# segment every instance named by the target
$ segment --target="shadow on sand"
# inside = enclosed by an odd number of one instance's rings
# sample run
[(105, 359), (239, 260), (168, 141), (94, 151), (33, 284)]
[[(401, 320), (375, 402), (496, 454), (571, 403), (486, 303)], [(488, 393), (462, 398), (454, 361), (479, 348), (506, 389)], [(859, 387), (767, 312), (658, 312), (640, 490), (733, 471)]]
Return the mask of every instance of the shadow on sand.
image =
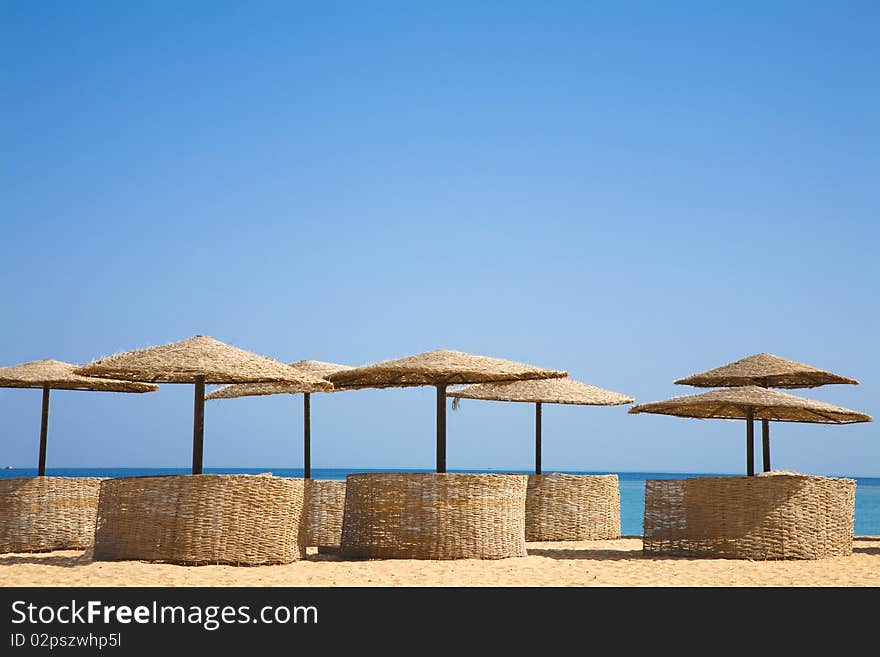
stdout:
[(89, 550), (84, 552), (79, 552), (71, 554), (61, 555), (54, 552), (8, 555), (0, 555), (0, 566), (25, 564), (42, 565), (60, 567), (73, 567), (86, 565), (92, 562), (92, 552)]
[[(606, 547), (587, 548), (569, 549), (564, 547), (550, 546), (538, 542), (527, 544), (527, 551), (529, 556), (541, 556), (554, 559), (567, 560), (581, 559), (594, 560), (613, 561), (652, 558), (645, 555), (641, 550), (617, 549)], [(622, 536), (621, 539), (637, 539), (641, 540), (642, 536)]]
[[(618, 550), (606, 548), (587, 549), (569, 549), (557, 547), (541, 547), (541, 543), (531, 543), (528, 548), (528, 555), (533, 556), (541, 556), (562, 560), (575, 559), (615, 561), (639, 559), (662, 560), (675, 560), (701, 558), (678, 555), (646, 554), (640, 550)], [(855, 537), (853, 544), (853, 554), (880, 555), (880, 537)], [(626, 536), (625, 538), (642, 538), (635, 536)]]
[[(562, 547), (542, 547), (542, 543), (530, 543), (527, 547), (528, 555), (544, 557), (561, 560), (581, 560), (620, 561), (637, 559), (668, 560), (688, 559), (688, 557), (655, 554), (647, 555), (640, 550), (618, 550), (605, 547), (593, 549), (589, 548), (569, 549)], [(8, 566), (26, 564), (60, 567), (74, 567), (87, 565), (93, 561), (91, 550), (81, 552), (75, 552), (61, 555), (55, 552), (7, 555), (0, 555), (0, 566)], [(880, 537), (854, 537), (853, 554), (880, 555)], [(331, 562), (346, 561), (337, 553), (317, 553), (311, 551), (305, 556), (304, 561), (319, 562)], [(622, 538), (642, 538), (635, 536), (626, 536)]]
[(859, 543), (880, 543), (880, 537), (875, 537), (854, 537), (853, 542), (853, 553), (867, 554), (872, 555), (880, 555), (880, 546), (864, 546)]
[(529, 547), (527, 551), (529, 556), (540, 556), (562, 560), (571, 560), (578, 559), (611, 561), (640, 559), (645, 557), (641, 551), (602, 549), (570, 549), (548, 548), (533, 548)]

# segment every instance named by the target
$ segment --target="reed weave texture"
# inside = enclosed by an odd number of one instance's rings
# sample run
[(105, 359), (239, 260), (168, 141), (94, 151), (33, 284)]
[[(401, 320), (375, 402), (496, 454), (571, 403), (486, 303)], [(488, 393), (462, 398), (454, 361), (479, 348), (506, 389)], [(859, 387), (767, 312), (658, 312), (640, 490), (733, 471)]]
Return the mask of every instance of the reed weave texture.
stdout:
[(184, 475), (178, 476), (138, 477), (105, 480), (101, 486), (94, 550), (95, 560), (145, 560), (193, 565), (210, 564), (254, 565), (289, 563), (302, 557), (305, 552), (298, 539), (303, 508), (304, 488), (302, 479), (255, 475)]
[(341, 548), (342, 557), (354, 558), (469, 559), (495, 559), (526, 556), (525, 533), (525, 505), (527, 476), (497, 474), (399, 473), (348, 474)]
[(553, 473), (529, 476), (526, 503), (526, 518), (525, 533), (526, 541), (572, 541), (614, 539), (620, 538), (620, 495), (617, 475), (573, 475)]
[(0, 552), (41, 552), (57, 550), (87, 549), (92, 546), (101, 478), (61, 477), (42, 477), (0, 479)]
[(644, 549), (646, 553), (762, 560), (775, 559), (817, 559), (836, 556), (847, 556), (852, 553), (855, 480), (802, 475), (779, 475), (764, 477), (705, 477), (677, 480), (650, 480), (646, 481), (644, 523)]
[(305, 483), (305, 502), (303, 516), (301, 541), (304, 546), (333, 547), (338, 547), (341, 541), (343, 517), (345, 504), (346, 485), (345, 481), (307, 479)]

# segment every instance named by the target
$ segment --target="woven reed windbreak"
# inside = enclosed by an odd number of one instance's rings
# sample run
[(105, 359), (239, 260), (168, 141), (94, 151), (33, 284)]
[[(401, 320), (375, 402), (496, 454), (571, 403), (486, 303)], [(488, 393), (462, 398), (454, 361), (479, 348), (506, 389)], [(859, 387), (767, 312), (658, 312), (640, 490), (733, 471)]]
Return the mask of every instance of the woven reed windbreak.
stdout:
[(526, 556), (525, 533), (525, 505), (527, 476), (498, 474), (396, 473), (349, 474), (347, 480), (341, 551), (342, 557), (359, 558), (463, 559), (495, 559)]
[(302, 546), (333, 547), (339, 547), (341, 540), (343, 516), (344, 512), (346, 485), (346, 481), (307, 479), (305, 483), (305, 501), (303, 515), (301, 540)]
[(259, 475), (184, 475), (180, 476), (138, 477), (105, 480), (101, 486), (94, 550), (94, 560), (132, 560), (155, 561), (193, 565), (214, 564), (253, 565), (289, 563), (302, 557), (305, 551), (298, 541), (303, 505), (303, 480)]
[(702, 477), (678, 480), (650, 480), (646, 481), (644, 523), (644, 552), (671, 555), (763, 560), (776, 559), (817, 559), (835, 556), (847, 556), (852, 553), (855, 480), (802, 475), (778, 475), (762, 477)]
[(101, 478), (57, 477), (40, 476), (24, 478), (0, 479), (0, 552), (43, 552), (57, 550), (88, 549), (93, 541)]
[(544, 475), (529, 475), (528, 480), (525, 533), (526, 541), (572, 541), (614, 539), (620, 538), (620, 495), (617, 475), (573, 475), (552, 473)]

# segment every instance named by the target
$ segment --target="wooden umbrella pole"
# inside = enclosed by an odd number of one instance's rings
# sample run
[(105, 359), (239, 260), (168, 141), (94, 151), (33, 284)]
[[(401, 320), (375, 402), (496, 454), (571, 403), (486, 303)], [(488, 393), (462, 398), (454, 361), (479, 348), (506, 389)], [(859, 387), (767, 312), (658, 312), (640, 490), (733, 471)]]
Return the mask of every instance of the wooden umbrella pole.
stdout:
[(205, 385), (205, 376), (196, 376), (195, 381), (194, 407), (193, 443), (192, 466), (192, 474), (202, 474), (203, 464), (204, 413)]
[(542, 402), (536, 402), (535, 407), (535, 474), (538, 475), (542, 474)]
[(303, 439), (304, 447), (304, 479), (311, 479), (310, 439), (310, 393), (304, 393), (304, 425), (303, 429), (304, 433)]
[[(762, 445), (763, 467), (763, 471), (767, 472), (771, 470), (770, 461), (770, 451), (769, 438), (770, 434), (769, 425), (769, 420), (763, 419), (762, 422)], [(769, 388), (769, 381), (765, 379), (759, 383), (760, 387), (767, 389)]]
[(747, 409), (746, 427), (747, 455), (747, 476), (754, 476), (754, 412), (752, 406)]
[(43, 388), (42, 401), (41, 424), (38, 464), (38, 476), (45, 476), (46, 472), (46, 462), (47, 440), (50, 394), (50, 387), (44, 384)]
[(436, 385), (437, 395), (436, 420), (436, 472), (441, 473), (446, 473), (446, 384)]

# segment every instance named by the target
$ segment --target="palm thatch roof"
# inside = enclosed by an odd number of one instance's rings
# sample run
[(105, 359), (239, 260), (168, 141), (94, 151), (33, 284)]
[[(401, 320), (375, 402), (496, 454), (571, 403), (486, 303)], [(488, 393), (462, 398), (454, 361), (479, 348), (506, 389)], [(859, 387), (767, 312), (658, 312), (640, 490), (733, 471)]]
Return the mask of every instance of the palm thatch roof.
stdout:
[(149, 348), (127, 352), (100, 359), (76, 369), (75, 373), (87, 376), (113, 377), (127, 380), (172, 383), (194, 383), (198, 377), (204, 377), (205, 383), (239, 383), (284, 382), (294, 384), (323, 386), (326, 390), (333, 387), (323, 379), (291, 367), (275, 360), (240, 349), (206, 336), (196, 336), (187, 340)]
[[(321, 392), (335, 392), (335, 388), (328, 390), (325, 385), (317, 386), (310, 384), (264, 383), (245, 383), (228, 385), (213, 391), (205, 396), (206, 400), (227, 399), (251, 396)], [(350, 369), (353, 369), (349, 366), (312, 360), (302, 360), (290, 364), (290, 367), (314, 376), (324, 377), (334, 372)]]
[(756, 386), (739, 386), (635, 406), (628, 411), (633, 414), (644, 413), (661, 414), (695, 418), (747, 419), (747, 409), (752, 409), (754, 419), (778, 421), (838, 424), (869, 422), (873, 419), (868, 415), (830, 404)]
[(55, 360), (46, 359), (0, 368), (0, 387), (15, 388), (42, 388), (47, 386), (53, 389), (139, 393), (151, 392), (159, 389), (156, 385), (104, 378), (80, 376), (74, 373), (76, 365)]
[(677, 380), (675, 383), (700, 387), (723, 387), (753, 385), (776, 388), (791, 389), (816, 387), (828, 384), (859, 384), (856, 380), (818, 369), (811, 366), (767, 353), (762, 353), (738, 360), (720, 367)]
[(298, 369), (318, 377), (325, 378), (329, 375), (336, 372), (353, 369), (351, 366), (328, 362), (312, 360), (301, 360), (290, 364), (290, 366)]
[(457, 400), (463, 398), (515, 402), (550, 403), (585, 405), (616, 405), (632, 403), (635, 399), (626, 395), (597, 387), (565, 377), (561, 378), (494, 383), (477, 384), (448, 391), (447, 396)]
[(331, 374), (326, 377), (338, 388), (379, 388), (458, 384), (554, 378), (567, 376), (566, 372), (546, 369), (507, 360), (447, 350), (436, 350), (400, 359), (384, 361)]

